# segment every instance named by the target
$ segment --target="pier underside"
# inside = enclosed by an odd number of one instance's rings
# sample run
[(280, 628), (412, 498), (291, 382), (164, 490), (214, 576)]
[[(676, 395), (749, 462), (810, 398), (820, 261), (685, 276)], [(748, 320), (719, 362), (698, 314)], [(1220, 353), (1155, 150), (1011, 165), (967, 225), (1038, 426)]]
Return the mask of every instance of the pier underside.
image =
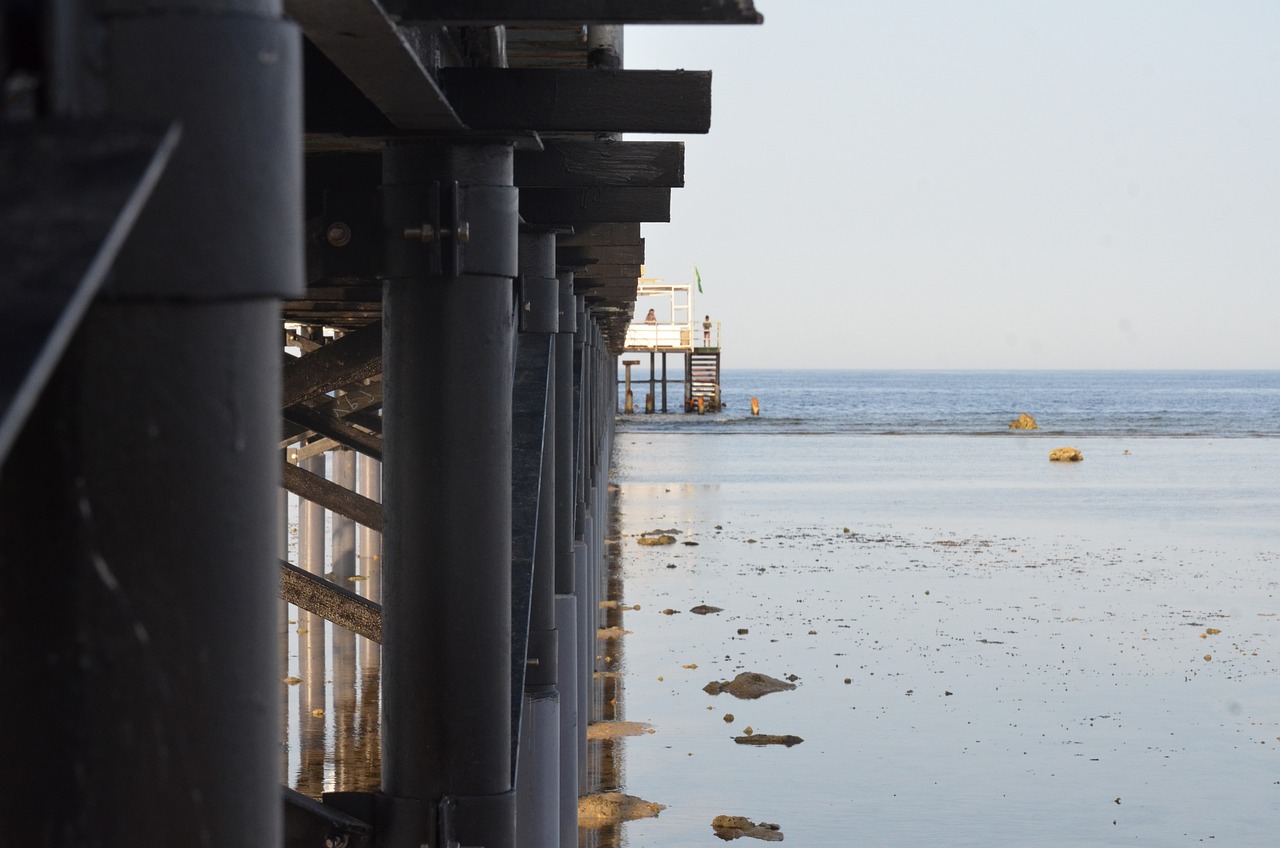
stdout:
[[(176, 0), (0, 0), (0, 73), (6, 91), (0, 130), (0, 243), (5, 244), (0, 310), (0, 669), (12, 695), (0, 700), (0, 815), (12, 846), (576, 846), (588, 724), (604, 716), (603, 689), (594, 682), (617, 362), (633, 312), (644, 247), (641, 223), (669, 221), (671, 191), (685, 184), (682, 143), (622, 141), (622, 132), (699, 133), (710, 129), (710, 72), (625, 70), (622, 24), (760, 24), (751, 2), (706, 0), (532, 2), (528, 0)], [(327, 677), (337, 686), (361, 668), (381, 677), (375, 775), (320, 797), (282, 788), (281, 723), (292, 644), (303, 689), (323, 714)]]

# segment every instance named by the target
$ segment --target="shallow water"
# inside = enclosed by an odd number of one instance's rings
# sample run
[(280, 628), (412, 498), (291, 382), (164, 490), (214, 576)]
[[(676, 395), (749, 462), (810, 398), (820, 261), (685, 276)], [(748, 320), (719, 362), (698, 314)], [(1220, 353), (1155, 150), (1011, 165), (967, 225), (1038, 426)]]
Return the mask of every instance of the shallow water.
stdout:
[[(711, 845), (710, 820), (721, 813), (778, 823), (791, 845), (1178, 845), (1209, 840), (1235, 846), (1272, 845), (1280, 822), (1280, 538), (1274, 516), (1280, 513), (1280, 440), (1098, 438), (1073, 440), (1087, 458), (1078, 465), (1049, 464), (1046, 453), (1058, 442), (1034, 436), (768, 436), (627, 431), (624, 423), (615, 456), (621, 536), (617, 547), (623, 600), (642, 609), (624, 613), (625, 644), (608, 652), (625, 673), (620, 717), (652, 723), (656, 733), (620, 742), (625, 792), (669, 805), (659, 818), (625, 824), (615, 845), (638, 846)], [(728, 680), (743, 669), (797, 678), (798, 689), (746, 702), (701, 691), (708, 680)], [(746, 747), (730, 741), (749, 724), (756, 732), (800, 735), (806, 740), (795, 748)], [(655, 528), (675, 529), (698, 546), (642, 547), (632, 537)], [(725, 608), (707, 617), (686, 612), (700, 602)]]

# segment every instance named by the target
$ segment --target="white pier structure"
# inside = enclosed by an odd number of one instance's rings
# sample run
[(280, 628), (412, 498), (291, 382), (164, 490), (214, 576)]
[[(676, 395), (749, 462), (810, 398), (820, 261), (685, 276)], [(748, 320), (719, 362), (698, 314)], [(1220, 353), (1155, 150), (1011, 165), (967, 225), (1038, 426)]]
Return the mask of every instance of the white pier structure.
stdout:
[[(646, 413), (668, 411), (668, 380), (667, 355), (673, 353), (683, 354), (684, 412), (716, 412), (721, 408), (720, 377), (721, 331), (720, 322), (697, 316), (694, 309), (692, 286), (688, 284), (666, 284), (657, 279), (642, 278), (637, 287), (635, 316), (626, 333), (624, 354), (649, 354), (648, 390), (644, 409)], [(629, 364), (626, 370), (623, 412), (634, 413)], [(640, 364), (639, 359), (623, 359), (631, 364)]]

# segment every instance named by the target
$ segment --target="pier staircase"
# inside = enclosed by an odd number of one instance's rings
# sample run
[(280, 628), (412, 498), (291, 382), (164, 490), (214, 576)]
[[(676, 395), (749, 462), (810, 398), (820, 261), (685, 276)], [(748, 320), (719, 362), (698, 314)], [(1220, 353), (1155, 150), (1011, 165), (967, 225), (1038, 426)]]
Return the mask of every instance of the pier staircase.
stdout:
[(697, 411), (699, 399), (703, 398), (703, 410), (710, 412), (718, 411), (721, 407), (720, 382), (721, 358), (719, 348), (696, 348), (686, 354), (686, 410)]

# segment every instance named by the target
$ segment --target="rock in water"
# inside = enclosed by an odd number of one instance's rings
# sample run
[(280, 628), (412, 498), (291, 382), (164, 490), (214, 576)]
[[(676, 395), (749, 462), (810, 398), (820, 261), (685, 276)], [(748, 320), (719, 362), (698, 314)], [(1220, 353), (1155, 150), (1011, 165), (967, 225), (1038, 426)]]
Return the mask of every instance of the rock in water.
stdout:
[(733, 737), (733, 741), (738, 744), (763, 746), (770, 745), (783, 745), (789, 748), (805, 741), (800, 737), (794, 735), (750, 734), (742, 736)]
[(1050, 461), (1059, 462), (1077, 462), (1082, 461), (1083, 455), (1079, 450), (1071, 447), (1063, 447), (1051, 451), (1049, 457)]
[(646, 801), (638, 797), (619, 793), (604, 793), (606, 794), (583, 796), (578, 800), (578, 822), (580, 827), (597, 828), (626, 821), (649, 817), (657, 817), (665, 805)]
[(763, 841), (784, 841), (783, 835), (778, 824), (763, 822), (756, 824), (746, 817), (738, 816), (721, 815), (715, 817), (711, 825), (716, 836), (723, 840), (728, 841), (742, 837), (749, 837), (759, 839)]
[(704, 691), (715, 696), (724, 691), (740, 699), (756, 699), (770, 693), (795, 689), (796, 685), (755, 672), (742, 672), (731, 681), (712, 681), (704, 687)]
[(1038, 424), (1032, 416), (1026, 413), (1021, 413), (1016, 420), (1012, 422), (1008, 425), (1009, 429), (1022, 430), (1033, 430), (1038, 429)]
[(703, 604), (691, 608), (690, 612), (700, 615), (704, 615), (721, 612), (722, 608), (709, 605)]
[(663, 534), (659, 535), (642, 535), (636, 539), (638, 544), (646, 546), (661, 546), (674, 544), (676, 541), (675, 537), (668, 534)]

